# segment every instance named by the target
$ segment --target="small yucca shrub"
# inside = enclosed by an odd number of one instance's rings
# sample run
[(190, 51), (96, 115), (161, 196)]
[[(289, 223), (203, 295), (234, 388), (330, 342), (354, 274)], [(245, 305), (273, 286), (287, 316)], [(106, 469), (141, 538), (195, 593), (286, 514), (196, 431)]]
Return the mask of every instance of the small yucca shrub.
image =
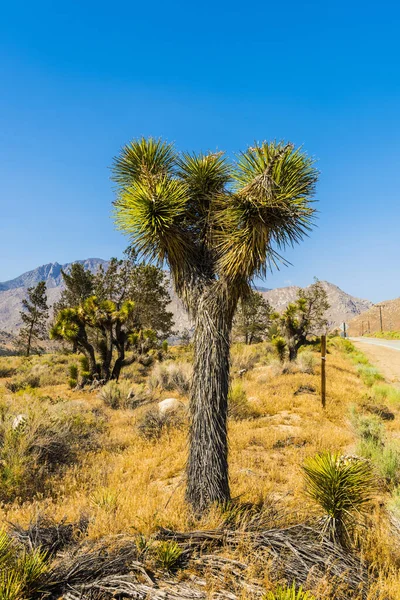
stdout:
[(26, 550), (15, 543), (4, 530), (0, 530), (0, 600), (21, 600), (25, 598), (29, 598), (41, 592), (43, 584), (49, 584), (48, 578), (49, 572), (49, 564), (46, 553), (38, 549)]
[(287, 352), (287, 346), (286, 342), (283, 337), (279, 336), (277, 336), (273, 338), (272, 343), (274, 347), (276, 353), (280, 361), (282, 362), (285, 360)]
[(178, 567), (180, 559), (182, 555), (182, 550), (178, 544), (174, 541), (161, 541), (155, 546), (154, 550), (156, 562), (158, 566), (167, 571), (172, 571)]
[(268, 592), (263, 598), (263, 600), (316, 600), (314, 596), (309, 593), (311, 592), (303, 591), (301, 585), (297, 591), (294, 581), (290, 588), (285, 586), (278, 586), (275, 592)]
[(325, 514), (323, 519), (322, 534), (332, 540), (346, 545), (350, 542), (352, 529), (355, 523), (355, 516), (361, 514), (371, 500), (376, 486), (376, 477), (369, 462), (355, 457), (345, 457), (336, 453), (326, 452), (309, 458), (305, 461), (303, 468), (307, 493), (319, 506)]

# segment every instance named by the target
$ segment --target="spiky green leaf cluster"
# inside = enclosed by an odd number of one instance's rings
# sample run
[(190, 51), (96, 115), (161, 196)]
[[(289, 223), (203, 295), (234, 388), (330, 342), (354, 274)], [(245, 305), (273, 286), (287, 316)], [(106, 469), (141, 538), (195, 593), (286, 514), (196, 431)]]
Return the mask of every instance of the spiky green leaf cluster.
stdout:
[(278, 252), (286, 246), (298, 242), (311, 228), (314, 212), (312, 202), (317, 176), (313, 160), (291, 144), (264, 142), (243, 152), (235, 162), (231, 162), (221, 153), (177, 155), (172, 145), (151, 138), (134, 141), (123, 148), (113, 167), (113, 176), (117, 186), (117, 198), (115, 202), (115, 218), (117, 227), (129, 235), (136, 250), (152, 260), (168, 261), (178, 288), (190, 279), (206, 278), (235, 283), (244, 290), (247, 282), (255, 276), (265, 274), (267, 267), (279, 260)]
[(309, 592), (303, 590), (302, 585), (297, 589), (294, 581), (290, 587), (284, 586), (278, 586), (275, 592), (268, 592), (266, 596), (264, 596), (262, 600), (316, 600), (314, 596)]
[(305, 461), (303, 468), (307, 493), (319, 506), (325, 514), (323, 533), (332, 539), (346, 544), (350, 538), (351, 529), (355, 522), (355, 517), (364, 510), (373, 497), (376, 486), (376, 477), (368, 461), (354, 457), (344, 457), (337, 453), (325, 452), (309, 458)]

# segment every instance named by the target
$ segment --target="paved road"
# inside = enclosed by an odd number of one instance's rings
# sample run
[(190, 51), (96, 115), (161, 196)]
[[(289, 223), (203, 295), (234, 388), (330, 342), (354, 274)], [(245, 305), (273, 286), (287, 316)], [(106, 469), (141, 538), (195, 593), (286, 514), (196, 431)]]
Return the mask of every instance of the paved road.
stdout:
[(389, 340), (378, 338), (357, 337), (353, 337), (349, 340), (353, 341), (372, 345), (381, 346), (395, 350), (400, 351), (400, 340)]

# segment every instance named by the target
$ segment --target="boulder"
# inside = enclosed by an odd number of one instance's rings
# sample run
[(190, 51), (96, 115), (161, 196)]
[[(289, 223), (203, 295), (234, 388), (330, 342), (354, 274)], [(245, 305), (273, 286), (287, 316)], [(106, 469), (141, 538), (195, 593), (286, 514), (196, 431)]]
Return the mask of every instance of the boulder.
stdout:
[(168, 398), (163, 400), (158, 403), (158, 409), (160, 413), (161, 414), (165, 414), (166, 412), (175, 411), (183, 409), (185, 409), (185, 405), (182, 402), (175, 398)]

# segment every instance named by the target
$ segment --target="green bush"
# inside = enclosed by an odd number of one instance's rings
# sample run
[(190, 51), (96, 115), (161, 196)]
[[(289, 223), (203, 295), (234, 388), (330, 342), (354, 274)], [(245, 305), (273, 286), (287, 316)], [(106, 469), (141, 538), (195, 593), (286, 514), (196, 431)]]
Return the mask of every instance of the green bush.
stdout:
[(360, 364), (357, 369), (357, 371), (362, 380), (367, 386), (372, 387), (376, 382), (384, 380), (383, 376), (379, 373), (378, 369), (368, 364)]
[(383, 400), (395, 403), (400, 403), (400, 390), (391, 385), (387, 384), (375, 384), (372, 389), (373, 396), (379, 401), (383, 401)]

